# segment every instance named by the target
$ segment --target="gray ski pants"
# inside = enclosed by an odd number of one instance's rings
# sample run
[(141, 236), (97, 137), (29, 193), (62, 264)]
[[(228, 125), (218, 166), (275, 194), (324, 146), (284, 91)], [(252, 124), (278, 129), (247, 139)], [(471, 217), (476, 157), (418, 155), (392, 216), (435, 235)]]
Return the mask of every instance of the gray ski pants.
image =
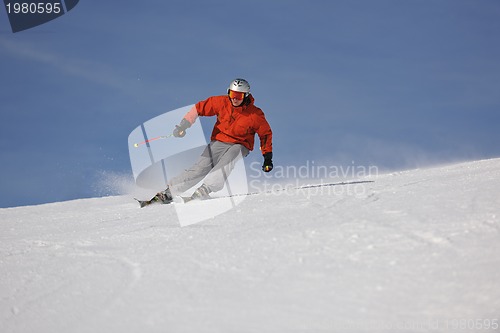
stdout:
[(203, 184), (212, 192), (220, 191), (224, 186), (226, 180), (233, 169), (237, 161), (249, 154), (249, 150), (241, 144), (226, 143), (218, 141), (212, 141), (207, 146), (198, 160), (194, 165), (169, 181), (169, 188), (174, 195), (179, 194), (191, 188), (204, 178)]

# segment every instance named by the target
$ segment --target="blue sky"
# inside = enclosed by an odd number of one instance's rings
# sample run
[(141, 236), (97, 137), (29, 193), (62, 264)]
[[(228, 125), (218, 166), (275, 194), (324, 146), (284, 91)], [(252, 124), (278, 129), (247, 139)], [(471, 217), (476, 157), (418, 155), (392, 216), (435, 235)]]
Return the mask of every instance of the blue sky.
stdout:
[[(237, 76), (250, 80), (257, 105), (263, 109), (274, 130), (274, 160), (276, 165), (302, 165), (309, 161), (330, 165), (376, 165), (381, 169), (403, 169), (457, 161), (500, 157), (500, 42), (500, 2), (495, 0), (456, 0), (426, 1), (418, 0), (284, 1), (100, 1), (82, 0), (71, 12), (47, 24), (14, 34), (10, 30), (4, 7), (0, 11), (0, 169), (1, 181), (0, 208), (90, 197), (107, 193), (99, 184), (106, 175), (131, 176), (127, 142), (128, 134), (141, 123), (165, 112), (191, 104), (212, 95), (223, 94), (229, 82)], [(259, 151), (254, 151), (247, 161), (260, 160)]]

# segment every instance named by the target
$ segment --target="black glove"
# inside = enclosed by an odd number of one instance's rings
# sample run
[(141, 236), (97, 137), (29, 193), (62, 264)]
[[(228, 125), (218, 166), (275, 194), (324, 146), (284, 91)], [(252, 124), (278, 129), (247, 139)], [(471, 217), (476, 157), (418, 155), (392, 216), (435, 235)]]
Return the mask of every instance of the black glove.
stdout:
[(262, 166), (262, 170), (265, 172), (269, 172), (273, 169), (273, 165), (272, 160), (273, 154), (272, 152), (268, 152), (268, 153), (263, 154), (264, 160), (264, 162)]
[(173, 136), (176, 137), (180, 137), (178, 138), (184, 137), (186, 133), (186, 129), (190, 127), (191, 125), (191, 123), (187, 120), (184, 118), (183, 118), (179, 125), (176, 125), (173, 131)]

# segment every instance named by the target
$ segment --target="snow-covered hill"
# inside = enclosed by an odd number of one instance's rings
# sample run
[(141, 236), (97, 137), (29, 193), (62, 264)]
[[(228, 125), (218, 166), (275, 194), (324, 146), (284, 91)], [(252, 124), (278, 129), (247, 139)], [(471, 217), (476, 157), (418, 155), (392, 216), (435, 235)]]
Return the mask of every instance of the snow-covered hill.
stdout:
[(283, 194), (262, 194), (249, 196), (237, 207), (213, 219), (183, 228), (178, 225), (174, 205), (161, 205), (140, 209), (130, 196), (100, 198), (0, 210), (0, 332), (350, 332), (441, 332), (498, 331), (500, 314), (500, 158), (421, 170), (399, 172), (366, 179), (362, 183), (301, 189)]

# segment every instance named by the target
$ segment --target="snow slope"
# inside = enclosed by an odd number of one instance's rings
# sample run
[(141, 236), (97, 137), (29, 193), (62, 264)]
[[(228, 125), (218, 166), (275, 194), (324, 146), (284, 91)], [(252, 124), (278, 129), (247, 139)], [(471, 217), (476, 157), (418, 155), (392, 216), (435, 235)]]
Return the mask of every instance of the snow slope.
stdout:
[(176, 220), (174, 205), (161, 205), (140, 209), (130, 196), (98, 198), (0, 210), (0, 332), (373, 332), (498, 332), (500, 314), (500, 158), (434, 168), (394, 173), (361, 180), (367, 182), (296, 190), (283, 193), (252, 195), (235, 208), (211, 220), (181, 228)]

